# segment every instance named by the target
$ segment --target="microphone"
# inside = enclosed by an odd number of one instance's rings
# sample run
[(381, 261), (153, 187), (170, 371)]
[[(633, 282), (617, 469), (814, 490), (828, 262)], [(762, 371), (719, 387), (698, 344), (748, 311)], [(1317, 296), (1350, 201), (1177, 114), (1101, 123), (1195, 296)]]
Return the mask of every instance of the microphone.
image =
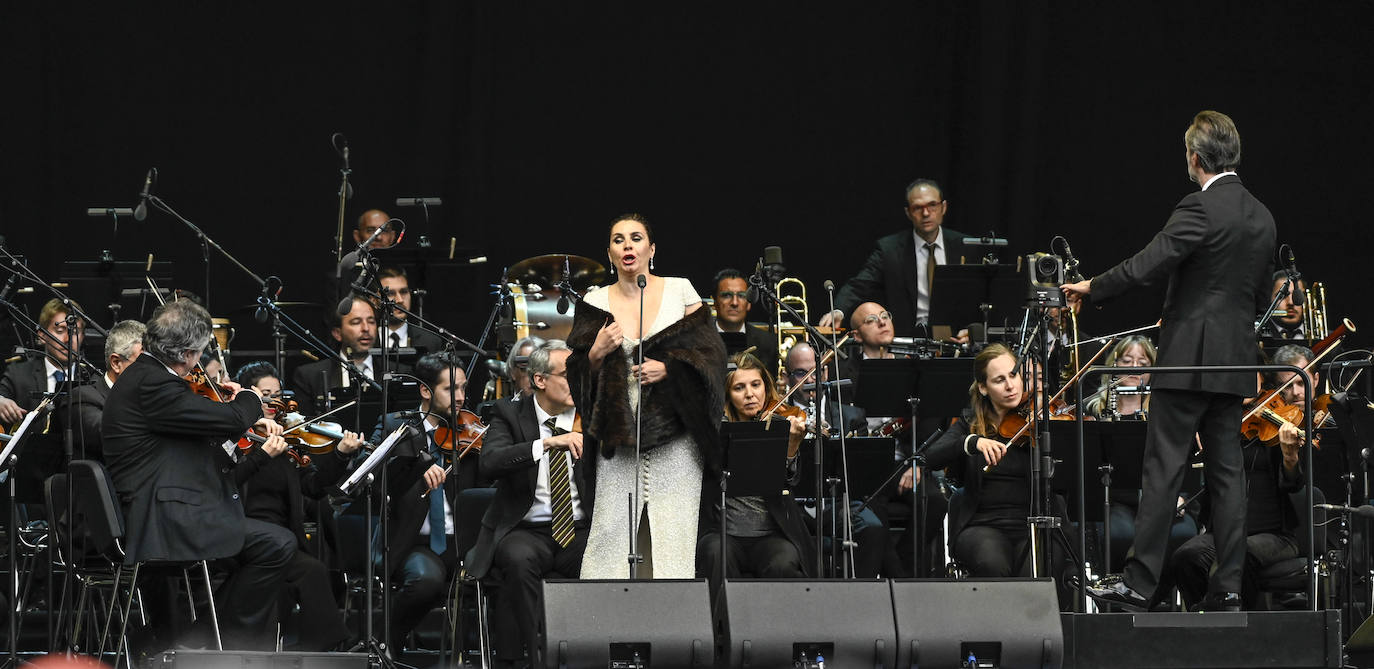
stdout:
[(645, 274), (638, 274), (636, 280), (637, 285), (641, 290), (645, 288), (647, 284), (647, 280)]
[(1352, 507), (1343, 505), (1323, 504), (1315, 504), (1314, 508), (1340, 513), (1352, 514), (1357, 517), (1369, 519), (1374, 519), (1374, 507), (1368, 504)]
[[(259, 323), (267, 323), (269, 312), (265, 304), (276, 299), (280, 292), (282, 287), (282, 282), (280, 278), (276, 276), (270, 276), (265, 280), (260, 300), (260, 304), (255, 311), (254, 318)], [(350, 301), (350, 311), (351, 309), (351, 299)]]
[(337, 305), (336, 312), (340, 317), (347, 316), (351, 311), (355, 296), (351, 290), (343, 297)]
[(502, 319), (507, 320), (512, 320), (514, 315), (514, 310), (513, 297), (510, 290), (508, 278), (508, 267), (503, 267), (502, 275), (498, 289), (499, 297), (501, 306), (500, 313)]
[(763, 255), (763, 264), (768, 278), (775, 284), (785, 273), (786, 269), (783, 262), (782, 249), (778, 246), (769, 246), (764, 248)]
[(1062, 236), (1055, 237), (1062, 243), (1065, 264), (1064, 266), (1067, 279), (1074, 282), (1084, 281), (1084, 278), (1078, 269), (1079, 262), (1073, 254), (1071, 248), (1067, 239)]
[(6, 302), (10, 297), (18, 283), (19, 279), (18, 271), (15, 267), (11, 267), (9, 276), (4, 285), (0, 290), (0, 302)]
[(147, 215), (147, 202), (149, 198), (152, 185), (156, 177), (156, 167), (148, 169), (145, 179), (145, 183), (139, 197), (139, 203), (133, 211), (132, 217), (137, 221), (142, 221), (146, 219)]
[(416, 206), (426, 207), (431, 206), (442, 206), (442, 199), (439, 197), (398, 197), (396, 200), (396, 205), (401, 207)]
[(760, 287), (763, 283), (763, 261), (761, 258), (757, 263), (754, 272), (749, 278), (749, 286), (746, 293), (746, 301), (752, 305), (757, 303), (760, 296)]
[(1305, 293), (1301, 290), (1298, 282), (1301, 278), (1301, 274), (1298, 270), (1296, 264), (1295, 256), (1291, 246), (1284, 244), (1282, 249), (1286, 251), (1285, 258), (1285, 269), (1292, 283), (1291, 296), (1291, 300), (1294, 305), (1301, 306), (1305, 304)]
[(560, 295), (556, 305), (556, 312), (561, 315), (566, 314), (570, 306), (568, 276), (570, 269), (569, 257), (565, 254), (564, 259), (563, 275), (558, 284)]
[(832, 280), (826, 279), (823, 284), (823, 289), (829, 292), (833, 292), (835, 288)]
[(495, 360), (491, 359), (487, 359), (484, 363), (490, 373), (504, 379), (511, 380), (511, 376), (509, 370), (509, 364), (504, 361)]

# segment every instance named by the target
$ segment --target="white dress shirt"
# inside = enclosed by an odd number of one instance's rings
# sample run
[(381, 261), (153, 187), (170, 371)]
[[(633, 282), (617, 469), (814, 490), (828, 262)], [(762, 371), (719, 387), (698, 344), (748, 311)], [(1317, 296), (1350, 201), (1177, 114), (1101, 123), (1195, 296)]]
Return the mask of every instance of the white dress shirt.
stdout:
[[(915, 318), (917, 323), (928, 323), (930, 310), (930, 293), (926, 282), (928, 259), (928, 253), (925, 247), (926, 241), (913, 231), (913, 236), (915, 243), (917, 286), (917, 304)], [(937, 230), (934, 253), (938, 264), (948, 264), (942, 226)]]
[(1237, 173), (1233, 171), (1227, 171), (1220, 173), (1213, 176), (1204, 184), (1202, 185), (1201, 190), (1206, 191), (1210, 185), (1218, 179), (1225, 176), (1232, 175), (1237, 175)]
[[(444, 499), (445, 527), (445, 534), (451, 536), (455, 534), (452, 508), (448, 496), (444, 494), (445, 489), (442, 485), (429, 494), (434, 495), (439, 495)], [(433, 434), (438, 425), (430, 422), (427, 418), (424, 423), (426, 430), (426, 447), (433, 449)], [(428, 537), (430, 533), (430, 523), (428, 513), (427, 513), (418, 534)]]

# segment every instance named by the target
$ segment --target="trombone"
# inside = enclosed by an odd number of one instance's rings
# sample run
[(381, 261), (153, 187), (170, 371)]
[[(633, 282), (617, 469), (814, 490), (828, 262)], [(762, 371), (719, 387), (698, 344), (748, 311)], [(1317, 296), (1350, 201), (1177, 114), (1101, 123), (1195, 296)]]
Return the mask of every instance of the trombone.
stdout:
[[(778, 368), (779, 379), (786, 376), (786, 358), (792, 347), (806, 336), (805, 325), (790, 322), (790, 315), (781, 305), (786, 304), (799, 313), (805, 322), (809, 322), (810, 316), (808, 311), (806, 289), (804, 282), (794, 277), (784, 277), (775, 284), (774, 291), (779, 304), (775, 308), (775, 318), (774, 323), (777, 340)], [(787, 293), (784, 292), (785, 287), (791, 290)]]
[(1326, 338), (1329, 334), (1327, 309), (1325, 305), (1325, 297), (1324, 284), (1320, 282), (1315, 282), (1304, 291), (1305, 303), (1303, 311), (1303, 326), (1306, 337), (1310, 340), (1321, 340)]

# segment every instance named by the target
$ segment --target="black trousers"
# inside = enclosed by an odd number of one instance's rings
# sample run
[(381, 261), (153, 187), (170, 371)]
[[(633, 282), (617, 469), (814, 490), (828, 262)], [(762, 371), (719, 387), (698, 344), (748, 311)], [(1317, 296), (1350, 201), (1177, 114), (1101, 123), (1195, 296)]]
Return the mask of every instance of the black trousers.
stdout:
[(954, 555), (959, 564), (968, 570), (970, 576), (977, 578), (1001, 578), (1030, 575), (1029, 529), (1008, 530), (987, 526), (967, 526), (960, 531), (954, 542)]
[(532, 524), (515, 527), (499, 541), (493, 555), (493, 573), (498, 579), (499, 586), (494, 594), (492, 611), (507, 614), (493, 616), (493, 644), (497, 659), (519, 661), (522, 645), (528, 648), (531, 661), (539, 652), (538, 623), (543, 614), (542, 580), (552, 574), (575, 579), (580, 573), (588, 532), (585, 528), (578, 528), (572, 542), (566, 547), (559, 546), (547, 524)]
[[(782, 534), (776, 532), (762, 537), (742, 537), (728, 536), (725, 558), (727, 578), (739, 578), (746, 572), (757, 578), (802, 578), (806, 576), (801, 556), (795, 545)], [(720, 537), (718, 529), (703, 535), (698, 541), (696, 568), (698, 575), (705, 575), (710, 581), (713, 593), (718, 592), (721, 583), (720, 572)]]
[(1213, 533), (1218, 557), (1208, 585), (1210, 592), (1239, 592), (1245, 553), (1245, 514), (1247, 505), (1239, 429), (1242, 413), (1241, 397), (1232, 395), (1156, 388), (1152, 393), (1151, 417), (1148, 428), (1142, 472), (1142, 495), (1135, 523), (1136, 536), (1124, 570), (1125, 581), (1132, 588), (1149, 599), (1155, 595), (1160, 583), (1177, 501), (1196, 433), (1202, 441), (1207, 487), (1213, 510)]
[(448, 536), (446, 550), (441, 554), (436, 554), (429, 546), (429, 536), (418, 535), (418, 540), (423, 541), (423, 545), (418, 544), (401, 559), (401, 563), (395, 570), (393, 580), (397, 582), (398, 587), (392, 601), (390, 636), (388, 642), (396, 658), (402, 647), (402, 641), (409, 632), (414, 629), (429, 611), (442, 602), (447, 594), (449, 581), (456, 563), (454, 555), (454, 536)]
[(350, 637), (343, 613), (334, 597), (328, 568), (313, 556), (299, 549), (286, 567), (285, 581), (295, 601), (300, 606), (300, 627), (298, 635), (298, 649), (306, 651), (324, 651), (331, 650)]
[(222, 623), (225, 648), (272, 651), (275, 647), (278, 598), (287, 576), (287, 566), (295, 555), (297, 542), (291, 530), (269, 523), (249, 518), (245, 522), (245, 545), (236, 558), (239, 566), (222, 586), (219, 597), (222, 603), (219, 614)]
[[(1185, 603), (1191, 607), (1201, 601), (1209, 592), (1209, 572), (1216, 559), (1217, 553), (1213, 535), (1209, 533), (1193, 537), (1176, 550), (1170, 562), (1173, 577)], [(1246, 609), (1256, 609), (1259, 593), (1255, 576), (1265, 568), (1278, 562), (1298, 557), (1302, 554), (1295, 538), (1289, 535), (1274, 533), (1258, 533), (1245, 537), (1246, 550), (1240, 591)]]

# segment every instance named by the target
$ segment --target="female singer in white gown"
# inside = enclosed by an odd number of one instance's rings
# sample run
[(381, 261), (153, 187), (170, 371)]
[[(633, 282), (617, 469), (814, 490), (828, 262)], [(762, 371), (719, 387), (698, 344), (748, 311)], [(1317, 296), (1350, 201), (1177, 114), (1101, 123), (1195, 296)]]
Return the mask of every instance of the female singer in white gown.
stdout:
[[(638, 554), (644, 558), (636, 573), (639, 578), (692, 578), (695, 574), (695, 553), (703, 468), (714, 470), (718, 463), (716, 433), (723, 406), (724, 347), (698, 295), (687, 279), (652, 275), (655, 247), (649, 225), (638, 214), (618, 218), (611, 227), (607, 253), (617, 281), (589, 291), (578, 305), (569, 344), (575, 350), (568, 362), (569, 381), (584, 418), (585, 431), (597, 444), (583, 457), (595, 457), (595, 500), (581, 575), (585, 579), (629, 578), (630, 499), (638, 481)], [(635, 411), (642, 408), (640, 454), (636, 462)], [(640, 341), (644, 343), (644, 366), (637, 365)], [(644, 276), (642, 335), (640, 275)]]

